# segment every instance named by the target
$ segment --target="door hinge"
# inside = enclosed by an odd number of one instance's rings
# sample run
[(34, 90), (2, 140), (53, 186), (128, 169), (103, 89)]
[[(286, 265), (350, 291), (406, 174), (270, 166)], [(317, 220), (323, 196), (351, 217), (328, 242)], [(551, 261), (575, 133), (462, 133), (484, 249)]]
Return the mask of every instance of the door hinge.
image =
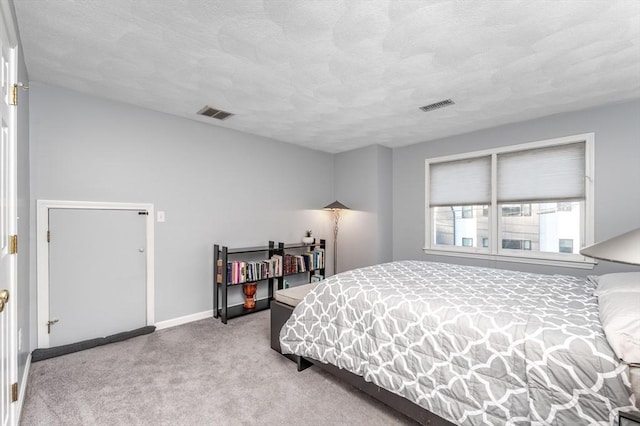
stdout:
[(50, 230), (47, 230), (47, 241), (49, 244), (51, 237), (51, 235)]
[(10, 238), (9, 245), (10, 245), (9, 250), (9, 254), (17, 254), (18, 250), (18, 239), (17, 235), (13, 235), (8, 238)]
[(18, 383), (16, 382), (11, 385), (11, 388), (12, 402), (16, 402), (18, 399)]
[(14, 84), (11, 89), (10, 105), (12, 105), (16, 106), (18, 101), (18, 88), (17, 84)]
[(10, 101), (10, 105), (17, 106), (18, 104), (18, 88), (23, 88), (23, 90), (28, 90), (29, 88), (28, 86), (21, 82), (19, 82), (12, 85), (11, 92)]

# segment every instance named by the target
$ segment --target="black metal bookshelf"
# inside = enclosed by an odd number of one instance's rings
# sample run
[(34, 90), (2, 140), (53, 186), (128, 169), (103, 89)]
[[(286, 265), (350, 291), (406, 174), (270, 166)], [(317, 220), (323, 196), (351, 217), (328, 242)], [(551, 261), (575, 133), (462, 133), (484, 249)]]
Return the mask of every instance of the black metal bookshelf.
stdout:
[[(269, 309), (270, 303), (273, 297), (275, 283), (277, 289), (283, 289), (284, 277), (292, 274), (274, 276), (252, 282), (260, 284), (265, 283), (268, 287), (268, 298), (256, 300), (254, 308), (245, 308), (243, 304), (228, 306), (228, 288), (232, 286), (241, 286), (248, 283), (231, 283), (228, 276), (227, 265), (230, 257), (242, 259), (242, 255), (265, 253), (265, 260), (275, 255), (285, 256), (289, 250), (296, 251), (302, 249), (312, 251), (318, 248), (325, 249), (326, 243), (325, 239), (321, 239), (311, 244), (295, 243), (276, 243), (270, 240), (267, 246), (262, 246), (235, 248), (215, 244), (213, 250), (213, 282), (214, 286), (213, 297), (213, 318), (220, 318), (223, 323), (227, 325), (227, 320), (233, 318)], [(325, 267), (299, 272), (294, 274), (307, 273), (309, 282), (314, 273), (319, 273), (324, 276)], [(326, 261), (323, 257), (323, 266)]]

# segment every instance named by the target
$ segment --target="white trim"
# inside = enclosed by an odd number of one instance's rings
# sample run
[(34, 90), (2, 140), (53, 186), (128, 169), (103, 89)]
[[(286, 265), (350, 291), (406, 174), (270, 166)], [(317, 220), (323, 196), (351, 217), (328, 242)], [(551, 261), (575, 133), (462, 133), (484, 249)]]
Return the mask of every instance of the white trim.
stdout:
[(429, 158), (424, 161), (430, 163), (436, 163), (477, 158), (475, 157), (489, 156), (493, 154), (523, 151), (552, 146), (569, 144), (584, 141), (593, 145), (595, 138), (595, 132), (581, 134), (532, 142), (493, 148), (477, 151), (468, 152), (437, 157)]
[(489, 253), (498, 253), (499, 249), (498, 243), (498, 239), (491, 237), (499, 233), (498, 205), (497, 198), (497, 190), (493, 190), (497, 187), (497, 162), (498, 154), (494, 152), (491, 155), (491, 203), (489, 207), (489, 248)]
[(29, 373), (31, 364), (32, 356), (30, 353), (27, 358), (23, 375), (20, 381), (21, 386), (20, 387), (18, 402), (16, 410), (16, 425), (20, 424), (21, 415), (23, 408), (27, 390)]
[(508, 256), (503, 254), (473, 253), (475, 252), (452, 251), (435, 249), (423, 248), (425, 254), (479, 259), (484, 260), (519, 263), (523, 263), (541, 265), (567, 267), (581, 269), (593, 269), (596, 262), (586, 257), (584, 261), (578, 260), (559, 260), (547, 258), (522, 257), (518, 256)]
[(430, 185), (430, 164), (428, 160), (425, 160), (425, 225), (425, 246), (430, 247), (432, 246), (431, 236), (434, 235), (434, 225), (431, 219), (431, 210), (429, 201)]
[[(9, 40), (8, 40), (10, 45), (13, 50), (18, 45), (17, 36), (18, 32), (16, 30), (13, 19), (13, 15), (8, 0), (1, 0), (0, 3), (1, 12), (3, 19), (0, 19), (0, 21), (4, 23)], [(17, 59), (17, 51), (14, 59), (18, 60)], [(16, 76), (17, 78), (17, 71)]]
[(108, 210), (146, 210), (148, 214), (146, 220), (146, 319), (147, 325), (153, 325), (155, 312), (154, 271), (154, 204), (144, 203), (90, 202), (83, 201), (37, 200), (36, 223), (37, 310), (37, 326), (38, 348), (49, 348), (49, 336), (46, 331), (46, 323), (49, 317), (49, 246), (47, 239), (49, 209), (85, 209)]
[(595, 206), (594, 187), (595, 159), (595, 133), (588, 133), (483, 150), (425, 159), (425, 246), (422, 251), (426, 254), (453, 256), (499, 261), (537, 264), (587, 269), (593, 269), (594, 261), (589, 258), (577, 255), (569, 258), (564, 255), (560, 258), (553, 254), (533, 253), (523, 256), (511, 256), (501, 252), (496, 238), (490, 238), (490, 246), (488, 250), (463, 248), (461, 247), (441, 249), (435, 246), (432, 240), (435, 225), (431, 221), (429, 170), (430, 164), (475, 158), (485, 156), (491, 156), (491, 185), (492, 199), (491, 197), (489, 232), (491, 236), (498, 235), (499, 231), (497, 193), (497, 172), (496, 167), (497, 155), (502, 153), (523, 151), (540, 148), (581, 142), (585, 142), (585, 208), (583, 213), (584, 221), (584, 247), (593, 244), (595, 224), (594, 214)]
[[(2, 248), (4, 257), (2, 266), (6, 272), (6, 278), (3, 273), (2, 279), (7, 281), (1, 283), (2, 287), (8, 290), (10, 294), (10, 299), (3, 315), (3, 321), (7, 322), (8, 331), (6, 352), (6, 361), (7, 375), (3, 371), (1, 385), (7, 392), (11, 384), (17, 382), (19, 352), (17, 348), (18, 326), (18, 311), (21, 305), (18, 287), (18, 268), (17, 261), (19, 254), (9, 254), (8, 239), (2, 242), (7, 245)], [(18, 107), (6, 104), (7, 140), (7, 179), (6, 206), (7, 212), (6, 233), (7, 237), (18, 234), (17, 213), (17, 131), (17, 123)], [(17, 33), (11, 8), (8, 0), (0, 0), (0, 27), (0, 31), (6, 35), (6, 40), (2, 37), (2, 43), (6, 42), (7, 55), (7, 95), (11, 97), (11, 91), (18, 78), (18, 63), (19, 57)], [(4, 422), (6, 413), (7, 426), (17, 425), (16, 414), (16, 404), (10, 402), (8, 406), (8, 412), (0, 411), (0, 419)], [(6, 392), (2, 392), (5, 397)]]
[(590, 133), (585, 135), (585, 165), (586, 169), (585, 184), (585, 210), (583, 214), (585, 215), (584, 244), (585, 247), (594, 243), (595, 243), (595, 183), (595, 133)]
[(209, 310), (184, 316), (168, 320), (161, 321), (155, 324), (157, 330), (159, 330), (177, 326), (192, 322), (197, 321), (204, 319), (213, 317), (213, 309)]

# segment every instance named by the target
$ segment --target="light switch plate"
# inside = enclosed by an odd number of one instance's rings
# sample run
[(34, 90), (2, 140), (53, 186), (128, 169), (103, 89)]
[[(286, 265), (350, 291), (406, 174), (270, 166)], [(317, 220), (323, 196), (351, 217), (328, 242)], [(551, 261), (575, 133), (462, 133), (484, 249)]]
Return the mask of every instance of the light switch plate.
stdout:
[(165, 212), (163, 211), (158, 211), (157, 214), (157, 222), (165, 222)]

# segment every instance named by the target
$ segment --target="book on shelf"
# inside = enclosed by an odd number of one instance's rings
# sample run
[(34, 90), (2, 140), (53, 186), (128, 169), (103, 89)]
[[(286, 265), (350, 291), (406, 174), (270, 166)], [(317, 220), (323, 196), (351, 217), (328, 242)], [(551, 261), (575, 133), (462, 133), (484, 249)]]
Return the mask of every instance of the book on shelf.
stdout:
[(312, 251), (297, 255), (289, 254), (285, 254), (284, 259), (284, 275), (290, 275), (303, 272), (312, 271), (324, 268), (324, 249), (319, 248)]
[[(280, 276), (282, 276), (283, 268), (282, 255), (273, 255), (270, 259), (258, 261), (227, 261), (227, 284), (233, 285), (259, 281)], [(222, 270), (222, 258), (217, 261), (216, 282), (223, 283)]]
[(317, 249), (312, 252), (307, 252), (302, 255), (304, 259), (306, 270), (310, 271), (324, 268), (324, 249)]
[(221, 283), (223, 282), (222, 271), (222, 266), (223, 262), (222, 259), (218, 259), (217, 261), (216, 270), (216, 281), (217, 283)]

